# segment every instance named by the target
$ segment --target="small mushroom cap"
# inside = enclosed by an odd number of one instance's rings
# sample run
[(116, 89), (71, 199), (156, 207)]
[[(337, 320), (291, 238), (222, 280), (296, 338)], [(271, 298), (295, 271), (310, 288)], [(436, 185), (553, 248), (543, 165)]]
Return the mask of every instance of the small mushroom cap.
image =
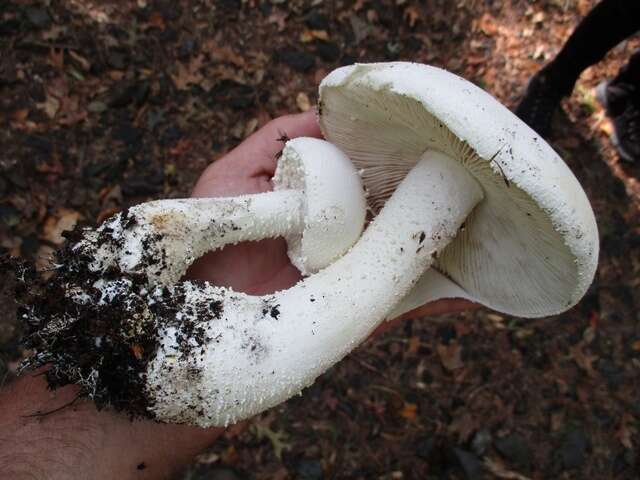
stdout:
[(359, 238), (364, 227), (366, 212), (366, 202), (361, 180), (353, 164), (340, 149), (326, 141), (314, 138), (300, 137), (286, 142), (273, 179), (274, 190), (293, 189), (304, 191), (305, 203), (303, 207), (304, 225), (302, 236), (296, 234), (287, 236), (288, 254), (293, 264), (305, 275), (317, 272), (345, 253)]
[(468, 218), (457, 237), (437, 258), (434, 266), (476, 300), (496, 310), (524, 317), (546, 316), (564, 311), (579, 301), (592, 281), (597, 265), (599, 245), (595, 218), (585, 193), (565, 163), (541, 137), (490, 95), (471, 83), (442, 69), (413, 63), (359, 64), (336, 69), (323, 80), (320, 87), (320, 126), (326, 138), (344, 151), (359, 168), (373, 208), (379, 210), (399, 182), (428, 149), (440, 151), (464, 164), (483, 189), (485, 196)]

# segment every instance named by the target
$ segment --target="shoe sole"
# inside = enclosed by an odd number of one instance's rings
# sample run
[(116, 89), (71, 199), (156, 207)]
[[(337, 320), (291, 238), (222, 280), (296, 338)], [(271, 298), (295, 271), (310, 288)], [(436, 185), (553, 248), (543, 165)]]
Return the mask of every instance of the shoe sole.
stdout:
[[(614, 126), (610, 137), (612, 142), (620, 157), (627, 162), (634, 163), (635, 161), (634, 157), (627, 152), (621, 145), (618, 138), (616, 131)], [(609, 116), (608, 112), (609, 108), (608, 106), (606, 90), (609, 84), (609, 81), (602, 81), (597, 85), (596, 90), (596, 98), (601, 105), (605, 108), (605, 113)]]

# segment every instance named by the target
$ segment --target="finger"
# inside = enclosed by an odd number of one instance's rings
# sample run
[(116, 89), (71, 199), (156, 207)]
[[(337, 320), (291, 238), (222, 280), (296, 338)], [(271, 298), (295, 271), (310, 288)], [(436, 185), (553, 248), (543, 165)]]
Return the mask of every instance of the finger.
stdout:
[(225, 167), (236, 169), (248, 176), (267, 174), (272, 176), (277, 164), (277, 155), (283, 147), (283, 143), (280, 139), (284, 136), (291, 139), (303, 136), (321, 138), (322, 136), (314, 111), (309, 111), (304, 113), (281, 116), (269, 122), (263, 127), (248, 138), (223, 158)]
[(321, 134), (314, 112), (309, 111), (305, 113), (282, 116), (271, 121), (226, 155), (209, 166), (199, 178), (192, 192), (192, 197), (223, 196), (231, 196), (246, 193), (256, 193), (270, 190), (270, 180), (274, 173), (277, 163), (277, 153), (283, 148), (283, 142), (278, 140), (285, 135), (290, 138), (296, 138), (300, 136), (309, 136), (320, 138)]

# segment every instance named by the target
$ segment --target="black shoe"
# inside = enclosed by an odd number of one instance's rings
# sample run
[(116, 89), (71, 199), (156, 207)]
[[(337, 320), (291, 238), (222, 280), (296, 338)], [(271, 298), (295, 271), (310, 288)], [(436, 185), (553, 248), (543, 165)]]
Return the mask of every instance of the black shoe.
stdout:
[(630, 162), (634, 162), (640, 159), (640, 92), (636, 86), (628, 83), (620, 82), (605, 82), (600, 83), (596, 90), (597, 99), (605, 108), (607, 114), (613, 122), (614, 130), (612, 137), (612, 141), (622, 159)]
[(553, 115), (558, 108), (561, 100), (564, 94), (550, 79), (543, 71), (540, 71), (529, 80), (524, 96), (515, 110), (515, 114), (535, 131), (543, 137), (548, 137), (551, 131), (551, 124)]

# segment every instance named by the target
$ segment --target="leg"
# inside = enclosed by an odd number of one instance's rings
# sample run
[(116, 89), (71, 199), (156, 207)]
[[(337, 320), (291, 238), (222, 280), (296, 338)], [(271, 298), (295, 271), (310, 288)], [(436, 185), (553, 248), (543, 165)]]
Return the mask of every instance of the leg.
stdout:
[(516, 114), (543, 136), (548, 135), (553, 114), (562, 98), (570, 94), (578, 77), (585, 69), (601, 60), (609, 50), (636, 31), (640, 29), (640, 2), (625, 0), (603, 0), (581, 21), (556, 57), (533, 77), (529, 83), (525, 96), (516, 109)]
[(640, 159), (640, 48), (631, 57), (629, 61), (610, 82), (602, 82), (597, 89), (597, 97), (606, 109), (607, 115), (611, 118), (614, 128), (612, 140), (622, 159), (631, 162), (635, 161)]

